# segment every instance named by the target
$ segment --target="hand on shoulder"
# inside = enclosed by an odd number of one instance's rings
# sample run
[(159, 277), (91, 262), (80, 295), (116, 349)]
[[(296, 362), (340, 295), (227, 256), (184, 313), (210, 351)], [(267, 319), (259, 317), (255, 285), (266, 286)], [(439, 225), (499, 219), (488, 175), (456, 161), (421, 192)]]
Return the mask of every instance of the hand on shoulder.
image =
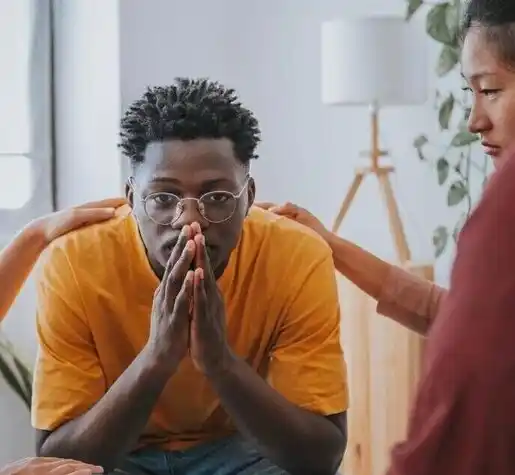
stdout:
[(289, 202), (282, 205), (278, 205), (270, 202), (260, 202), (255, 204), (255, 206), (269, 211), (281, 216), (283, 216), (291, 219), (310, 228), (314, 231), (318, 233), (326, 242), (330, 232), (322, 223), (322, 222), (306, 209), (299, 206), (293, 203)]
[(33, 457), (20, 460), (12, 463), (0, 469), (0, 475), (90, 475), (103, 473), (103, 468), (72, 460), (64, 459), (40, 457)]
[(34, 233), (43, 240), (45, 244), (49, 244), (55, 239), (69, 232), (82, 227), (108, 220), (114, 216), (116, 209), (126, 204), (125, 198), (113, 198), (99, 201), (91, 202), (78, 206), (51, 213), (34, 220), (26, 227), (27, 231)]

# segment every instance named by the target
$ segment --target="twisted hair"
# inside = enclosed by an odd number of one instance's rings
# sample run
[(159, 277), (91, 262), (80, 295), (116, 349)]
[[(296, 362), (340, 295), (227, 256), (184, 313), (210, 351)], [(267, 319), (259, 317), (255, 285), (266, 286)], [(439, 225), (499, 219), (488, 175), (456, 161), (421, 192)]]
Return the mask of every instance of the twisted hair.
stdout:
[(499, 59), (508, 67), (515, 69), (515, 0), (470, 0), (466, 3), (462, 25), (462, 40), (470, 29), (476, 27), (481, 29), (488, 44), (492, 46), (494, 51)]
[(145, 150), (150, 143), (174, 139), (187, 141), (199, 138), (226, 138), (232, 141), (237, 159), (244, 165), (248, 165), (250, 160), (257, 158), (256, 148), (260, 140), (260, 132), (257, 120), (251, 111), (243, 107), (233, 89), (226, 88), (219, 83), (203, 79), (176, 78), (173, 85), (162, 87), (149, 87), (140, 100), (134, 101), (121, 119), (120, 147), (134, 168), (144, 161)]

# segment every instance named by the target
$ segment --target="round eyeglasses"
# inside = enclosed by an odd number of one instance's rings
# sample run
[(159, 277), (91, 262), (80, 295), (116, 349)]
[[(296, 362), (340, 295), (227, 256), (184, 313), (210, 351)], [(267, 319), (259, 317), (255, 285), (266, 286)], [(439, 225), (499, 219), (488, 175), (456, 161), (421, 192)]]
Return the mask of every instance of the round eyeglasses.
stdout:
[(133, 191), (143, 204), (143, 208), (147, 216), (155, 223), (161, 225), (170, 225), (179, 219), (184, 210), (186, 201), (195, 201), (200, 213), (205, 220), (211, 223), (216, 224), (224, 222), (232, 218), (236, 210), (238, 202), (249, 182), (250, 176), (246, 176), (245, 184), (237, 194), (225, 190), (213, 191), (204, 194), (198, 198), (190, 197), (181, 198), (173, 193), (165, 192), (156, 192), (143, 197), (138, 194), (135, 189), (132, 176), (129, 180), (129, 182)]

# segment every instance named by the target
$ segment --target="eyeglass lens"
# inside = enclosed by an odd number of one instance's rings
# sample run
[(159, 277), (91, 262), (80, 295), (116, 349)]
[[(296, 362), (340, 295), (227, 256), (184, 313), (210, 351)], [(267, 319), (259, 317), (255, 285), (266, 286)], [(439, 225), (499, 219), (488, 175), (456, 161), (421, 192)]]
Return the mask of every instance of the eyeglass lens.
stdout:
[(198, 207), (199, 211), (206, 220), (213, 223), (225, 221), (231, 218), (236, 208), (237, 199), (232, 193), (226, 192), (211, 192), (204, 195), (199, 199), (182, 199), (175, 195), (167, 193), (159, 193), (148, 196), (145, 201), (145, 210), (150, 219), (160, 224), (170, 224), (177, 220), (186, 205), (186, 201), (198, 201)]

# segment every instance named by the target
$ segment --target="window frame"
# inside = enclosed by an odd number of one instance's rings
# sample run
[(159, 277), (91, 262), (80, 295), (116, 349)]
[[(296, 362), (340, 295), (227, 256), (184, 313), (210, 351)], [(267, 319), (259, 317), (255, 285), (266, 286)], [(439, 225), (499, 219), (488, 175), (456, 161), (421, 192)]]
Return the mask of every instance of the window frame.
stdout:
[(52, 0), (32, 0), (32, 28), (29, 100), (30, 100), (30, 119), (34, 125), (30, 139), (30, 150), (28, 154), (4, 152), (0, 147), (0, 155), (9, 156), (26, 156), (31, 160), (32, 172), (32, 194), (29, 200), (21, 209), (0, 209), (0, 240), (6, 240), (34, 218), (55, 210), (54, 179), (55, 160), (54, 155), (53, 81), (53, 53)]

